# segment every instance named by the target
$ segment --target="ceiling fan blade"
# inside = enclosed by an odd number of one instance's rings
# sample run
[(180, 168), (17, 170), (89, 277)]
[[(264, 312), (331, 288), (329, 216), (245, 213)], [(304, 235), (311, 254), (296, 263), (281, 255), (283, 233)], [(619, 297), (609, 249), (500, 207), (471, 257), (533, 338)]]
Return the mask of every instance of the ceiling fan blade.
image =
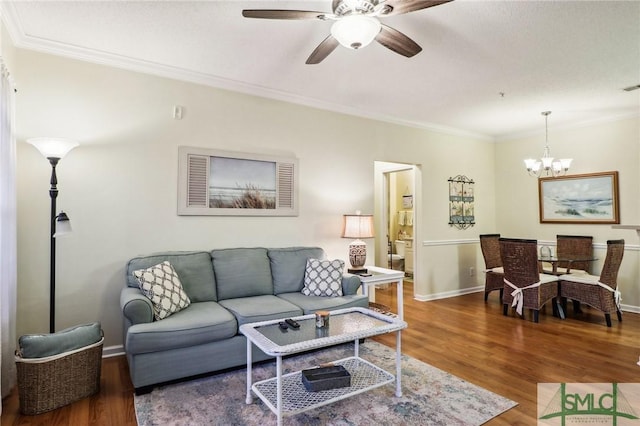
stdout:
[(453, 1), (454, 0), (388, 0), (382, 3), (383, 7), (380, 13), (380, 16), (390, 16), (402, 14), (436, 6)]
[(407, 57), (411, 57), (422, 51), (422, 48), (410, 38), (397, 30), (383, 24), (380, 33), (376, 36), (375, 40), (392, 51)]
[(249, 18), (274, 19), (296, 20), (299, 19), (323, 19), (327, 14), (324, 12), (292, 10), (280, 10), (258, 9), (250, 9), (241, 11), (243, 16)]
[(328, 56), (339, 44), (338, 40), (331, 35), (329, 35), (324, 41), (320, 43), (307, 59), (306, 64), (318, 64)]

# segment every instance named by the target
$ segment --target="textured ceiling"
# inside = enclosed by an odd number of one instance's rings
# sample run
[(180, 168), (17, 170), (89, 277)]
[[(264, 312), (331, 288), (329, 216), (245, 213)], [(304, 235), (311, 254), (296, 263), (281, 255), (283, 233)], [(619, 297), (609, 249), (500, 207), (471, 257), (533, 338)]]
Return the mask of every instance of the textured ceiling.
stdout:
[(268, 8), (331, 11), (331, 1), (2, 1), (3, 20), (16, 46), (219, 87), (372, 118), (500, 140), (542, 131), (545, 123), (540, 111), (551, 110), (549, 129), (640, 114), (640, 90), (628, 92), (621, 89), (640, 83), (640, 1), (469, 1), (459, 0), (404, 15), (382, 18), (383, 23), (401, 31), (420, 44), (424, 50), (411, 59), (399, 55), (376, 43), (355, 52), (340, 46), (319, 65), (305, 65), (306, 58), (329, 33), (332, 23), (318, 20), (289, 21), (242, 18), (241, 11), (246, 8)]

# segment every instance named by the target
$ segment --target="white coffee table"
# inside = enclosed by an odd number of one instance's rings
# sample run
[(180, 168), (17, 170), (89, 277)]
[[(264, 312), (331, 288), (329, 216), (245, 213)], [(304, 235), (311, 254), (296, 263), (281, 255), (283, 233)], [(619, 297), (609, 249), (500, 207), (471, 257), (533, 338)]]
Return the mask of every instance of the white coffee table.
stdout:
[[(395, 381), (396, 385), (395, 395), (401, 397), (401, 330), (407, 327), (407, 323), (400, 319), (387, 316), (365, 308), (347, 308), (331, 312), (328, 329), (316, 329), (315, 324), (315, 315), (311, 314), (292, 318), (300, 324), (300, 329), (279, 330), (278, 319), (240, 325), (240, 332), (247, 337), (247, 389), (246, 404), (252, 403), (252, 390), (277, 416), (277, 424), (281, 426), (283, 416), (293, 415), (341, 400)], [(316, 392), (308, 392), (303, 385), (300, 371), (282, 375), (282, 356), (326, 347), (350, 341), (354, 341), (354, 356), (335, 361), (333, 364), (343, 366), (351, 373), (351, 386)], [(359, 339), (396, 331), (396, 376), (359, 357)], [(252, 384), (252, 343), (267, 354), (276, 357), (276, 377)], [(310, 364), (309, 368), (316, 367)]]

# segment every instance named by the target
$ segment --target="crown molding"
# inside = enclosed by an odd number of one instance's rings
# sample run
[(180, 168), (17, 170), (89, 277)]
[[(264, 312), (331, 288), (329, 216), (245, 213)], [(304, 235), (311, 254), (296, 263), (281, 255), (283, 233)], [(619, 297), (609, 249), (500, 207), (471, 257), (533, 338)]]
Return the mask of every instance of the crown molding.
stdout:
[[(411, 121), (398, 117), (375, 113), (346, 105), (329, 102), (280, 90), (276, 90), (266, 87), (173, 66), (138, 59), (54, 41), (25, 34), (13, 2), (0, 2), (0, 16), (15, 47), (126, 70), (182, 81), (198, 84), (248, 95), (261, 97), (337, 113), (448, 135), (498, 143), (511, 141), (539, 135), (541, 130), (505, 134), (496, 137), (428, 122)], [(556, 130), (573, 129), (640, 116), (638, 111), (593, 119), (549, 128)]]
[(319, 109), (398, 125), (426, 130), (456, 136), (466, 137), (483, 140), (494, 141), (493, 137), (450, 127), (429, 123), (412, 121), (386, 115), (373, 113), (345, 105), (320, 100), (288, 92), (251, 84), (244, 82), (163, 64), (146, 61), (124, 56), (62, 43), (47, 39), (27, 35), (20, 24), (20, 20), (14, 5), (9, 2), (1, 2), (0, 7), (0, 14), (14, 45), (19, 48), (127, 70), (171, 79), (199, 84), (212, 87)]

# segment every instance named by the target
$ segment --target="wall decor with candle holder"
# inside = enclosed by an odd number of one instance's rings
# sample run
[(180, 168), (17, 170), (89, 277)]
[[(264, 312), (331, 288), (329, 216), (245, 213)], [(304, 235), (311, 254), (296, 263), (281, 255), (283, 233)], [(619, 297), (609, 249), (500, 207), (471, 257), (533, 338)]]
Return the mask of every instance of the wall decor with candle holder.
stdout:
[(449, 225), (457, 228), (463, 230), (475, 225), (474, 206), (474, 186), (475, 182), (471, 179), (463, 175), (458, 175), (448, 179), (449, 185), (449, 208), (450, 218)]

